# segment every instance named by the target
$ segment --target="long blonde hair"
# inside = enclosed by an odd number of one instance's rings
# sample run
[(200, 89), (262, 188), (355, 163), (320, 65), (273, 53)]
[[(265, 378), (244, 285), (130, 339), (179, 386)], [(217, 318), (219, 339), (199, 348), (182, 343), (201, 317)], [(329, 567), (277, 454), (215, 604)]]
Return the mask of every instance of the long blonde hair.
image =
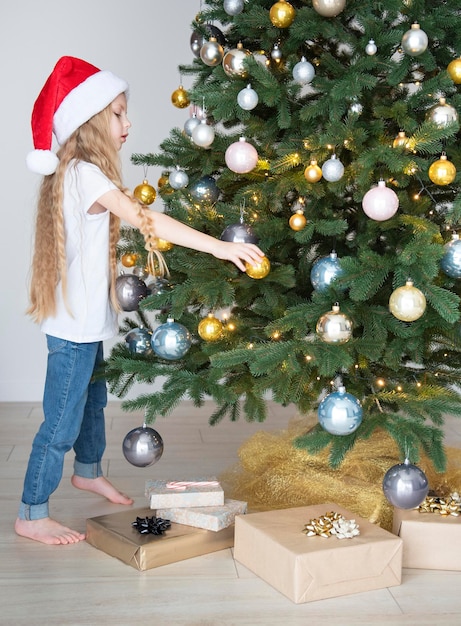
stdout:
[[(120, 158), (110, 134), (110, 126), (111, 104), (76, 130), (57, 152), (59, 162), (56, 172), (43, 178), (39, 192), (36, 215), (35, 238), (30, 287), (30, 304), (26, 312), (38, 323), (56, 313), (56, 287), (61, 279), (64, 301), (67, 307), (67, 273), (63, 208), (63, 185), (65, 173), (72, 160), (89, 162), (97, 166), (113, 183), (119, 189), (128, 196), (137, 207), (142, 219), (143, 225), (140, 229), (146, 240), (146, 249), (155, 247), (155, 238), (152, 219), (148, 208), (132, 196), (122, 183)], [(115, 283), (117, 272), (116, 246), (120, 235), (120, 219), (111, 212), (110, 217), (109, 252), (110, 272), (110, 297), (113, 308), (119, 310), (115, 292)]]

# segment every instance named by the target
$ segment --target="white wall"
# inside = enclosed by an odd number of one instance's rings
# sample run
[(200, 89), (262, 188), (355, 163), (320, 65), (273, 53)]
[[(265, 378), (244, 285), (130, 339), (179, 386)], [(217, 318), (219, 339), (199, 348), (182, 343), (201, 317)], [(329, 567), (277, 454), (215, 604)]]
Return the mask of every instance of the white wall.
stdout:
[[(0, 49), (2, 85), (0, 100), (0, 125), (2, 136), (0, 153), (1, 225), (0, 229), (2, 269), (0, 283), (0, 402), (41, 401), (46, 361), (46, 347), (43, 333), (23, 314), (27, 304), (27, 284), (30, 261), (36, 191), (40, 177), (29, 172), (25, 165), (25, 156), (32, 147), (30, 116), (34, 101), (59, 56), (70, 55), (80, 57), (103, 69), (108, 69), (126, 79), (130, 85), (129, 116), (133, 125), (128, 142), (123, 149), (123, 168), (125, 183), (132, 188), (143, 181), (144, 170), (129, 163), (131, 153), (157, 152), (160, 143), (174, 126), (183, 127), (189, 111), (175, 108), (170, 101), (171, 93), (181, 84), (177, 65), (191, 62), (193, 56), (190, 47), (191, 23), (200, 8), (199, 0), (170, 0), (163, 2), (152, 0), (80, 0), (73, 2), (58, 0), (24, 0), (20, 2), (8, 2), (2, 7)], [(161, 171), (152, 167), (148, 171), (149, 182), (155, 186)], [(187, 89), (191, 79), (186, 76), (181, 82)], [(161, 202), (157, 199), (152, 208), (161, 210)], [(107, 355), (112, 345), (108, 341), (105, 348)]]

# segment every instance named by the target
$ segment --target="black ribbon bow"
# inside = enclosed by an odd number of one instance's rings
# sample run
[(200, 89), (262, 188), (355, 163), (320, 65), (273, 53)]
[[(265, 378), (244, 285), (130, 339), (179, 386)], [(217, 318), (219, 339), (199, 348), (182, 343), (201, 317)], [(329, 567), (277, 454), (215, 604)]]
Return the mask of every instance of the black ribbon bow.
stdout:
[(167, 520), (153, 516), (154, 517), (144, 517), (146, 518), (137, 517), (133, 523), (132, 521), (132, 526), (137, 529), (139, 533), (146, 534), (163, 535), (166, 530), (170, 528), (171, 524), (170, 520)]

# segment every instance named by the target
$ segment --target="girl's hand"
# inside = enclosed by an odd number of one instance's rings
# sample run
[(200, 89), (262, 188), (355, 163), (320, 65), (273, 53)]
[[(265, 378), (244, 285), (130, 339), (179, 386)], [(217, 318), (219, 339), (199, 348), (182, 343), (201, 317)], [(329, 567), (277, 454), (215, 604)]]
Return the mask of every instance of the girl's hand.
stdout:
[(221, 240), (216, 240), (216, 243), (212, 251), (213, 256), (219, 259), (231, 261), (243, 272), (246, 270), (245, 265), (245, 261), (251, 265), (255, 265), (259, 264), (265, 255), (255, 244), (245, 243), (226, 242)]

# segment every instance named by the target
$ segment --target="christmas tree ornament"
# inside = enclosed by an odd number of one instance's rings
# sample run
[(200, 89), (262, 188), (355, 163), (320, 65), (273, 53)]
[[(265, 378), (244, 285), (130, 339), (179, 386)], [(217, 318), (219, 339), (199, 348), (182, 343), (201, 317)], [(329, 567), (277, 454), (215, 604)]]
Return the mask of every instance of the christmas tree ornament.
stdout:
[(366, 215), (372, 219), (378, 221), (384, 221), (391, 218), (398, 211), (399, 201), (397, 194), (391, 189), (387, 187), (384, 180), (380, 180), (377, 186), (369, 190), (362, 199), (362, 208)]
[(210, 37), (214, 37), (220, 45), (224, 47), (226, 43), (225, 37), (221, 30), (215, 26), (211, 24), (205, 24), (202, 28), (206, 30), (206, 35), (202, 34), (199, 30), (194, 30), (191, 35), (190, 40), (190, 46), (193, 53), (199, 59), (201, 49)]
[(263, 279), (269, 274), (271, 266), (268, 258), (265, 255), (258, 264), (252, 264), (245, 262), (245, 268), (246, 273), (250, 278), (257, 279)]
[(125, 335), (125, 341), (129, 350), (133, 354), (151, 354), (152, 352), (151, 340), (152, 332), (142, 326), (131, 330)]
[(356, 99), (358, 98), (353, 98), (353, 99), (349, 108), (350, 113), (356, 115), (361, 115), (363, 111), (363, 105)]
[(172, 243), (166, 240), (157, 237), (155, 241), (156, 249), (161, 252), (165, 252), (171, 250), (174, 246)]
[(258, 161), (258, 154), (254, 146), (246, 141), (245, 137), (240, 137), (239, 141), (235, 142), (228, 146), (225, 153), (225, 161), (228, 168), (232, 171), (239, 174), (247, 173), (254, 169)]
[(189, 191), (192, 197), (196, 200), (202, 202), (212, 203), (216, 202), (219, 196), (219, 189), (214, 178), (208, 175), (201, 178), (196, 182), (189, 187)]
[(182, 359), (187, 353), (191, 346), (191, 336), (187, 328), (182, 324), (175, 322), (173, 318), (168, 318), (166, 322), (158, 326), (154, 331), (152, 335), (151, 342), (152, 348), (156, 355), (163, 359), (170, 360)]
[(226, 227), (222, 233), (220, 237), (221, 240), (230, 242), (239, 243), (258, 243), (259, 239), (251, 226), (244, 224), (242, 219), (240, 223), (231, 224)]
[(405, 131), (399, 131), (398, 135), (397, 135), (393, 141), (393, 148), (399, 148), (408, 149), (409, 147), (408, 145), (409, 139), (406, 135)]
[(341, 276), (343, 273), (336, 251), (333, 251), (327, 256), (322, 257), (315, 261), (311, 269), (310, 278), (313, 287), (318, 291), (322, 291), (328, 288), (333, 281)]
[(144, 281), (134, 274), (122, 274), (116, 278), (115, 290), (116, 298), (122, 311), (134, 311), (138, 310), (140, 301), (144, 299), (147, 295), (147, 287)]
[(280, 48), (278, 43), (275, 43), (271, 51), (271, 59), (277, 62), (281, 61), (283, 54)]
[(316, 331), (320, 339), (326, 343), (341, 344), (348, 342), (352, 338), (353, 327), (352, 322), (348, 316), (340, 312), (339, 304), (336, 303), (331, 310), (320, 317), (316, 326)]
[(322, 428), (332, 435), (343, 436), (349, 435), (357, 430), (362, 423), (363, 411), (360, 401), (354, 396), (346, 391), (345, 386), (339, 386), (337, 391), (331, 393), (324, 398), (320, 403), (318, 409), (318, 416), (319, 422)]
[(161, 457), (164, 450), (164, 446), (162, 438), (157, 431), (143, 424), (143, 427), (138, 427), (130, 431), (125, 437), (122, 444), (122, 450), (125, 458), (128, 462), (137, 467), (147, 467), (156, 463)]
[(440, 98), (438, 104), (430, 108), (427, 113), (427, 120), (432, 122), (438, 126), (442, 128), (452, 123), (458, 122), (458, 114), (456, 109), (451, 105), (447, 103), (445, 98)]
[(336, 182), (340, 180), (344, 174), (344, 166), (334, 153), (322, 166), (322, 172), (323, 178), (329, 182)]
[(156, 191), (154, 187), (149, 184), (147, 179), (145, 178), (142, 184), (136, 186), (133, 192), (134, 197), (144, 204), (149, 205), (155, 201), (156, 197)]
[(444, 253), (440, 263), (440, 267), (445, 274), (451, 278), (457, 279), (461, 278), (461, 242), (458, 233), (453, 233), (451, 241), (446, 243), (444, 246)]
[(270, 20), (273, 25), (278, 28), (288, 28), (292, 24), (294, 20), (296, 15), (296, 11), (292, 5), (285, 0), (280, 0), (271, 7), (269, 14)]
[(425, 499), (429, 490), (428, 479), (422, 470), (405, 459), (404, 463), (397, 464), (391, 467), (385, 474), (382, 485), (383, 491), (386, 498), (390, 504), (398, 508), (405, 509), (412, 509), (418, 507)]
[(346, 4), (346, 0), (312, 0), (312, 5), (316, 12), (325, 17), (334, 17), (340, 14), (344, 9)]
[(181, 84), (171, 95), (171, 101), (174, 106), (181, 109), (185, 108), (189, 106), (190, 102), (187, 92)]
[(249, 84), (239, 92), (237, 97), (237, 101), (240, 107), (244, 110), (253, 110), (257, 106), (259, 99), (257, 92)]
[(448, 74), (455, 84), (461, 84), (461, 56), (460, 58), (455, 59), (448, 64), (447, 68)]
[(372, 39), (371, 38), (365, 48), (365, 51), (367, 55), (372, 56), (376, 54), (377, 52), (377, 47), (374, 40)]
[(130, 268), (135, 266), (137, 262), (139, 256), (135, 253), (126, 253), (121, 256), (121, 262), (124, 267)]
[(307, 220), (302, 210), (298, 210), (289, 218), (289, 224), (290, 228), (294, 231), (300, 231), (304, 229), (307, 223)]
[(162, 295), (170, 291), (171, 291), (172, 287), (171, 283), (166, 279), (162, 277), (156, 277), (154, 280), (147, 284), (148, 295)]
[(196, 126), (200, 125), (200, 121), (195, 113), (193, 113), (191, 117), (185, 122), (184, 127), (184, 132), (185, 132), (187, 136), (192, 137), (192, 132)]
[(448, 160), (447, 156), (443, 153), (440, 158), (430, 165), (428, 172), (429, 178), (434, 184), (442, 186), (451, 184), (456, 179), (456, 168), (453, 163)]
[(182, 189), (186, 187), (189, 182), (189, 178), (186, 172), (178, 167), (180, 166), (176, 166), (176, 169), (169, 173), (169, 183), (172, 188), (176, 190)]
[(239, 14), (243, 11), (244, 7), (244, 0), (224, 0), (223, 5), (224, 10), (227, 14), (231, 16), (235, 16)]
[(161, 176), (159, 178), (157, 182), (157, 186), (160, 192), (160, 189), (163, 194), (169, 194), (173, 192), (173, 191), (169, 186), (169, 177), (168, 172), (163, 172)]
[(224, 54), (224, 50), (223, 46), (219, 43), (215, 37), (210, 37), (209, 41), (204, 43), (200, 51), (200, 57), (203, 63), (208, 66), (213, 67), (219, 65), (222, 61)]
[(305, 168), (304, 172), (304, 176), (309, 183), (315, 183), (319, 181), (322, 177), (322, 169), (318, 165), (316, 160), (311, 160), (310, 164)]
[(421, 29), (419, 24), (416, 22), (412, 24), (410, 29), (403, 35), (401, 44), (405, 53), (413, 57), (419, 56), (425, 52), (428, 46), (428, 35)]
[(215, 317), (212, 313), (210, 313), (198, 323), (198, 333), (201, 338), (206, 341), (214, 341), (219, 340), (222, 334), (223, 329), (223, 325), (221, 321)]
[(426, 299), (424, 295), (418, 288), (414, 287), (413, 281), (409, 279), (405, 285), (394, 290), (389, 299), (389, 309), (393, 316), (402, 321), (409, 322), (417, 320), (424, 314), (426, 307)]
[(196, 145), (204, 148), (208, 148), (213, 142), (215, 137), (215, 132), (212, 126), (208, 125), (206, 119), (202, 119), (199, 125), (195, 126), (196, 127), (192, 130), (192, 134), (191, 136), (193, 141)]
[(228, 77), (235, 78), (247, 78), (248, 72), (245, 66), (245, 59), (251, 55), (250, 51), (244, 49), (242, 44), (240, 41), (235, 48), (231, 49), (227, 52), (225, 54), (223, 58), (222, 64), (224, 71)]
[(149, 274), (149, 269), (145, 266), (135, 266), (132, 271), (132, 274), (144, 281), (148, 278)]
[(292, 73), (293, 78), (298, 84), (303, 85), (309, 84), (315, 76), (315, 69), (313, 65), (303, 56), (299, 62), (295, 64), (293, 68)]

